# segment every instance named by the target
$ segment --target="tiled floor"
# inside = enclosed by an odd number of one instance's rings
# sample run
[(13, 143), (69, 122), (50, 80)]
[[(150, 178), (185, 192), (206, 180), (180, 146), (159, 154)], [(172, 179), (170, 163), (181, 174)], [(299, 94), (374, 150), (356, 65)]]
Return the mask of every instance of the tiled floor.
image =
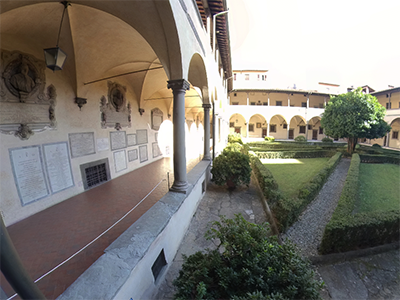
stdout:
[[(162, 180), (167, 178), (167, 172), (170, 172), (171, 186), (173, 182), (172, 165), (170, 159), (165, 158), (152, 163), (69, 199), (8, 227), (8, 231), (25, 267), (30, 275), (35, 280), (69, 257), (95, 238), (120, 218), (142, 199)], [(58, 296), (70, 285), (98, 258), (103, 254), (104, 249), (153, 205), (169, 190), (166, 179), (132, 212), (122, 221), (93, 244), (59, 268), (38, 282), (39, 289), (43, 292), (47, 299), (54, 299)], [(10, 297), (15, 293), (1, 274), (1, 286)], [(188, 171), (193, 166), (193, 162), (188, 165)]]

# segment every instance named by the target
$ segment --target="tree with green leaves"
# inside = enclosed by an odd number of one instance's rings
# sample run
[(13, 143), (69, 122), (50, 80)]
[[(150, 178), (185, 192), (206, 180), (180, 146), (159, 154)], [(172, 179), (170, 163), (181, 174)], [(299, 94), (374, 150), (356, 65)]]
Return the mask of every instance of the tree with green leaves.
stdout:
[(337, 138), (346, 138), (348, 142), (348, 152), (352, 154), (359, 138), (366, 138), (371, 139), (384, 137), (392, 128), (384, 121), (386, 110), (375, 97), (369, 94), (363, 94), (361, 87), (353, 91), (335, 96), (332, 96), (326, 107), (321, 120), (321, 124), (324, 129), (326, 135)]

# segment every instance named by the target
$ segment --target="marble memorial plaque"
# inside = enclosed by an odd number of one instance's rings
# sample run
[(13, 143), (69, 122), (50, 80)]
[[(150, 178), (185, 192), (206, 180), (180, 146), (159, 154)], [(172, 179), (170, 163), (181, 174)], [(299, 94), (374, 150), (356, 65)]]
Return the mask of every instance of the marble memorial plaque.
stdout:
[(45, 163), (50, 186), (52, 193), (56, 193), (63, 190), (68, 188), (74, 186), (73, 178), (71, 168), (70, 159), (68, 153), (68, 149), (67, 142), (59, 142), (61, 143), (47, 144), (43, 145)]
[(148, 129), (144, 129), (142, 130), (138, 130), (136, 131), (137, 135), (137, 144), (139, 145), (143, 144), (147, 144), (148, 143), (147, 130)]
[(87, 132), (85, 133), (70, 133), (69, 136), (69, 140), (71, 153), (71, 157), (74, 158), (87, 155), (94, 154), (95, 154), (94, 132)]
[(124, 148), (128, 147), (127, 146), (126, 132), (124, 131), (113, 131), (115, 132), (110, 132), (111, 150), (116, 150)]
[(129, 146), (133, 146), (137, 145), (137, 143), (136, 134), (128, 134), (127, 137), (127, 142), (129, 148)]
[(137, 149), (132, 149), (134, 150), (129, 150), (128, 153), (128, 158), (129, 162), (133, 161), (138, 159), (138, 153)]
[(159, 130), (160, 126), (163, 121), (163, 114), (161, 110), (157, 108), (156, 108), (151, 111), (151, 117), (152, 129), (155, 130)]
[(100, 138), (98, 139), (97, 140), (97, 151), (105, 151), (109, 150), (109, 139), (107, 138)]
[(139, 147), (139, 153), (140, 161), (141, 163), (148, 160), (147, 145), (144, 145)]
[(157, 157), (161, 155), (161, 151), (160, 150), (157, 142), (153, 143), (152, 142), (152, 146), (153, 158)]
[(43, 198), (49, 195), (49, 192), (45, 178), (40, 148), (39, 146), (30, 146), (21, 148), (9, 149), (9, 152), (13, 170), (14, 177), (20, 199), (23, 206), (30, 203)]
[(123, 171), (121, 170), (127, 169), (127, 165), (126, 156), (125, 150), (121, 150), (113, 153), (114, 157), (115, 171), (118, 172)]

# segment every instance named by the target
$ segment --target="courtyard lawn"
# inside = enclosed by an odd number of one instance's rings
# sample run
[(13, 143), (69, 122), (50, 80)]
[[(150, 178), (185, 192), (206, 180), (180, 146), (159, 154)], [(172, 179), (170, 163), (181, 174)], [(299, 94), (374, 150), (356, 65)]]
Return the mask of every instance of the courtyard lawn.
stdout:
[(359, 191), (359, 197), (357, 204), (356, 211), (359, 212), (385, 211), (394, 209), (399, 210), (400, 208), (400, 166), (392, 164), (372, 164), (362, 163), (360, 166), (360, 171), (359, 180), (360, 184)]
[(310, 180), (325, 166), (329, 159), (330, 158), (305, 158), (303, 159), (261, 159), (262, 163), (270, 170), (275, 180), (277, 181), (279, 188), (286, 197), (296, 197), (301, 187)]

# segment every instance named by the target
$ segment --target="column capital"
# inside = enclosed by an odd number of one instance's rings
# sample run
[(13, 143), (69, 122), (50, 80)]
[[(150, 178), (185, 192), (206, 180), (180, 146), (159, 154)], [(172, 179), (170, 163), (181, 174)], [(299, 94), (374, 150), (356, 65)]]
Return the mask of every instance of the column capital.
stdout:
[(207, 103), (203, 104), (202, 107), (206, 110), (207, 109), (211, 109), (212, 105)]
[(167, 89), (177, 90), (175, 89), (189, 90), (190, 88), (190, 83), (184, 79), (177, 79), (175, 80), (171, 80), (167, 81), (168, 83), (167, 87), (169, 88)]

